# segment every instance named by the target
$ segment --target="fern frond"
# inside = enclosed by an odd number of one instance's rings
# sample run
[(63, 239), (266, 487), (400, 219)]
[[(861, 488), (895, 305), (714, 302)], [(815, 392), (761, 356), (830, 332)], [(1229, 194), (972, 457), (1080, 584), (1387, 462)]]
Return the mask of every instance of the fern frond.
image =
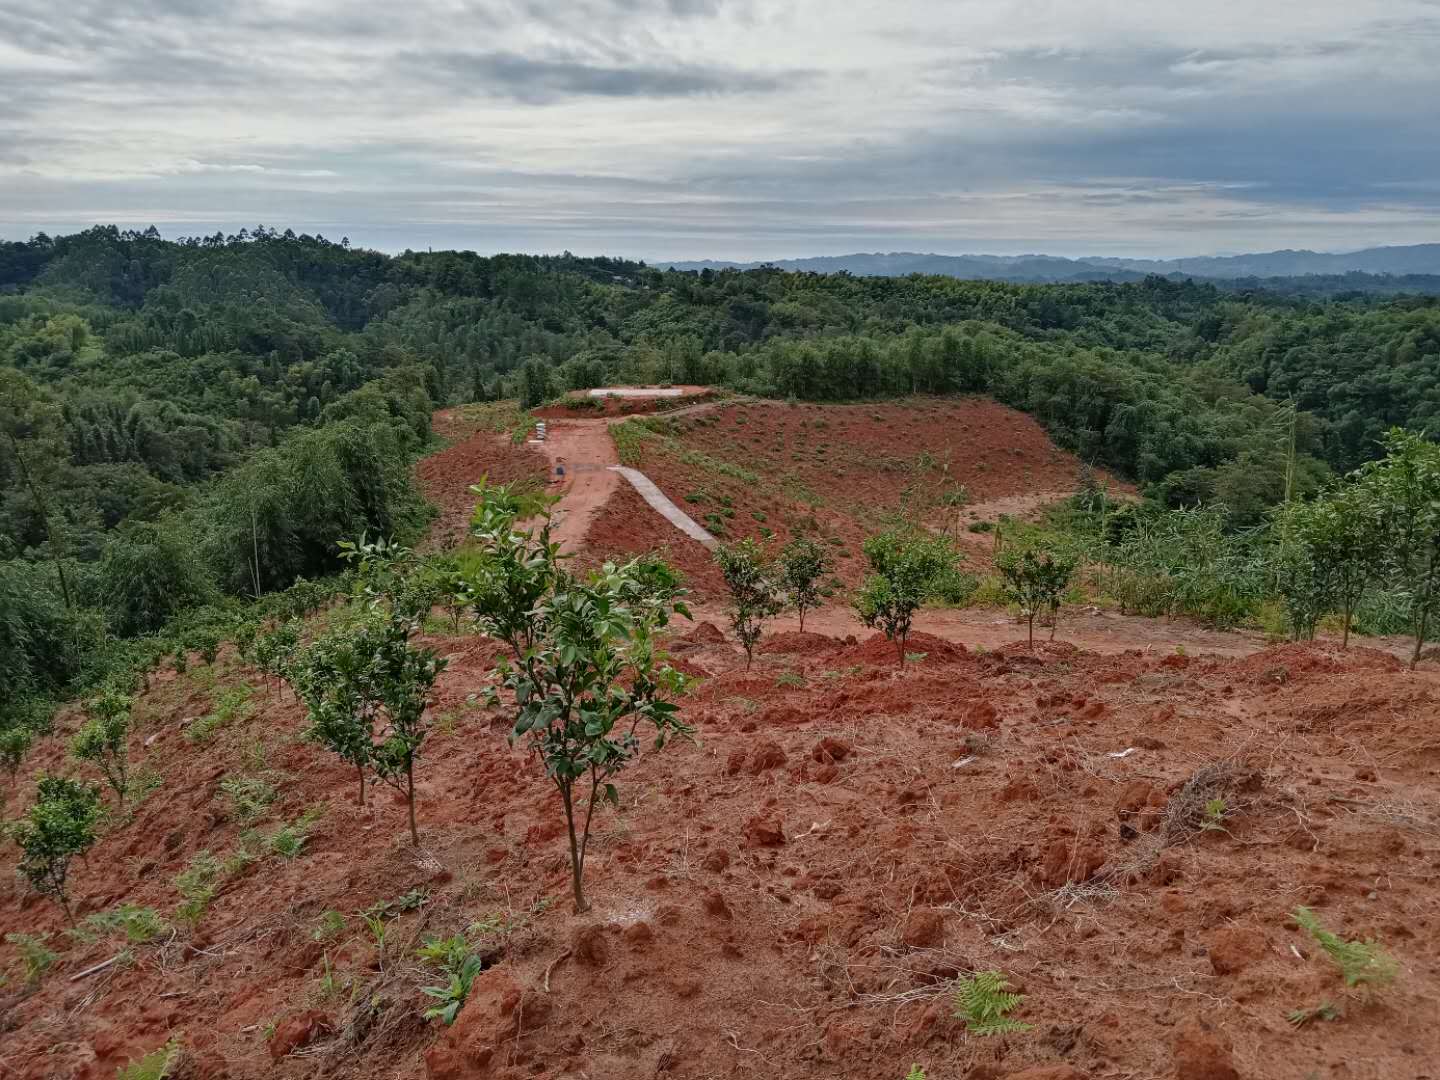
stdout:
[(1005, 976), (998, 971), (983, 971), (958, 981), (955, 995), (956, 1007), (955, 1015), (965, 1021), (967, 1029), (971, 1034), (982, 1036), (1029, 1031), (1031, 1026), (1006, 1015), (1024, 1001), (1025, 995), (1012, 992)]
[(181, 1046), (177, 1040), (172, 1039), (162, 1047), (145, 1056), (138, 1061), (117, 1070), (117, 1080), (168, 1080), (179, 1061), (181, 1054)]
[(1379, 988), (1394, 980), (1398, 970), (1397, 962), (1373, 939), (1351, 941), (1343, 938), (1325, 928), (1313, 911), (1301, 905), (1292, 914), (1292, 919), (1313, 938), (1340, 970), (1347, 988), (1364, 984), (1367, 989)]

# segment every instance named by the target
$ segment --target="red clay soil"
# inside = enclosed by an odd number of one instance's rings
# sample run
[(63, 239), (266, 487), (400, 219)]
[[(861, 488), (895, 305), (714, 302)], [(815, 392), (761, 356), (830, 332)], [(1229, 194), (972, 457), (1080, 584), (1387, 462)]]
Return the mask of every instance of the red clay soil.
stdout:
[(846, 642), (811, 631), (801, 631), (797, 629), (768, 634), (762, 639), (759, 648), (762, 653), (804, 656), (812, 656), (830, 653), (843, 646)]
[(541, 448), (550, 469), (564, 468), (566, 478), (549, 489), (562, 497), (552, 516), (552, 537), (567, 552), (572, 554), (580, 550), (595, 518), (611, 501), (617, 489), (629, 486), (609, 467), (618, 463), (617, 451), (605, 422), (562, 421), (550, 424), (547, 439)]
[[(976, 519), (974, 512), (946, 511), (937, 504), (940, 494), (963, 486), (972, 504), (999, 501), (1002, 512), (1033, 512), (1036, 492), (1049, 492), (1053, 501), (1074, 490), (1081, 465), (1075, 457), (1057, 448), (1034, 419), (987, 399), (917, 399), (900, 403), (852, 406), (745, 403), (720, 406), (670, 421), (673, 439), (646, 439), (638, 467), (692, 516), (726, 540), (770, 534), (778, 546), (799, 532), (819, 537), (832, 547), (840, 580), (853, 586), (863, 574), (862, 539), (888, 523), (904, 501), (927, 500), (920, 515), (934, 525), (956, 527), (977, 568), (988, 562), (992, 539), (967, 533), (962, 526)], [(644, 517), (591, 537), (607, 553), (643, 551), (656, 541)], [(1129, 491), (1128, 486), (1104, 474), (1100, 477), (1118, 492)]]
[[(14, 873), (0, 874), (0, 927), (49, 937), (57, 962), (28, 988), (14, 946), (1, 945), (0, 1054), (5, 1077), (98, 1079), (174, 1038), (184, 1050), (179, 1078), (586, 1078), (787, 1076), (803, 1080), (899, 1080), (917, 1062), (934, 1078), (1390, 1078), (1434, 1075), (1440, 1032), (1431, 1020), (1440, 989), (1437, 678), (1403, 671), (1386, 653), (1301, 644), (1238, 658), (1085, 653), (1068, 644), (967, 651), (917, 634), (911, 650), (927, 654), (899, 676), (887, 641), (776, 640), (750, 670), (712, 626), (683, 629), (675, 648), (704, 679), (682, 703), (697, 738), (642, 757), (620, 780), (621, 808), (599, 813), (587, 875), (593, 910), (572, 914), (562, 813), (552, 783), (475, 697), (496, 647), (475, 637), (430, 639), (451, 658), (432, 709), (438, 725), (418, 767), (421, 851), (410, 849), (402, 805), (384, 788), (361, 810), (349, 769), (301, 738), (301, 709), (257, 688), (252, 707), (200, 745), (184, 737), (227, 686), (261, 680), (226, 651), (216, 670), (163, 679), (139, 702), (131, 762), (162, 780), (129, 817), (117, 816), (71, 881), (81, 917), (125, 903), (154, 907), (175, 926), (147, 944), (66, 936), (59, 908), (28, 893)], [(446, 981), (414, 956), (421, 937), (469, 928), (486, 964), (453, 1028), (422, 1020), (424, 986)], [(1302, 903), (1345, 938), (1377, 938), (1399, 964), (1394, 983), (1369, 997), (1347, 990), (1324, 951), (1288, 919)], [(952, 1015), (953, 979), (972, 970), (1001, 970), (1026, 998), (1014, 1014), (1029, 1031), (981, 1038)], [(194, 928), (177, 918), (176, 875), (204, 850), (227, 861), (252, 829), (254, 861), (232, 860)], [(298, 857), (271, 855), (264, 841), (283, 823), (325, 806)], [(223, 780), (264, 778), (277, 796), (244, 823)], [(61, 771), (77, 717), (68, 711), (26, 766)], [(1285, 1014), (1330, 1001), (1344, 1018), (1292, 1028)], [(383, 956), (358, 912), (389, 903)], [(10, 807), (29, 804), (33, 785), (22, 779)], [(76, 977), (128, 949), (122, 962)], [(327, 932), (326, 910), (346, 916)]]
[(714, 388), (699, 386), (677, 387), (685, 392), (679, 396), (641, 398), (610, 396), (594, 398), (586, 391), (574, 391), (559, 401), (532, 411), (534, 416), (544, 419), (581, 419), (615, 417), (661, 413), (689, 407), (707, 401), (718, 393)]
[[(482, 430), (463, 435), (456, 443), (418, 462), (415, 472), (416, 480), (426, 499), (438, 507), (440, 513), (430, 529), (429, 544), (443, 548), (458, 542), (467, 532), (475, 501), (468, 488), (487, 476), (491, 483), (507, 483), (517, 480), (532, 480), (544, 484), (549, 474), (549, 464), (544, 454), (527, 444), (514, 445), (508, 436)], [(433, 423), (438, 434), (451, 430), (446, 412), (436, 413)]]
[(673, 527), (651, 508), (629, 483), (622, 481), (616, 484), (604, 506), (594, 515), (584, 539), (583, 552), (576, 561), (577, 566), (594, 566), (608, 558), (625, 559), (644, 552), (659, 552), (671, 566), (681, 571), (689, 588), (699, 596), (721, 596), (724, 591), (724, 582), (710, 552), (701, 544)]
[[(1121, 614), (1112, 609), (1069, 607), (1062, 610), (1056, 634), (1062, 639), (1092, 652), (1115, 653), (1135, 649), (1162, 655), (1179, 651), (1195, 655), (1245, 656), (1267, 647), (1267, 635), (1258, 631), (1220, 631), (1188, 619), (1164, 620)], [(927, 608), (917, 614), (917, 626), (936, 636), (974, 648), (993, 650), (1006, 647), (1026, 634), (1025, 620), (1003, 607)], [(868, 638), (872, 631), (860, 622), (853, 608), (836, 602), (806, 614), (806, 630), (835, 639)], [(692, 605), (696, 617), (724, 625), (730, 617), (723, 601), (701, 601)], [(798, 619), (791, 611), (766, 622), (766, 642), (798, 629)], [(1365, 638), (1367, 644), (1408, 658), (1408, 639)], [(1038, 647), (1050, 631), (1037, 620), (1036, 635)]]

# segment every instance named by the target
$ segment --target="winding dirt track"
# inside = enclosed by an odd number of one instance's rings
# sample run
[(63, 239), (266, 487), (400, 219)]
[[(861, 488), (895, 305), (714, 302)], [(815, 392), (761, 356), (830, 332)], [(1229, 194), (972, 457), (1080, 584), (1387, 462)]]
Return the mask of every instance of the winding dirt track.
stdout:
[[(565, 477), (551, 488), (561, 498), (554, 511), (552, 536), (568, 553), (578, 552), (598, 512), (603, 508), (624, 476), (654, 509), (684, 533), (709, 546), (714, 546), (717, 540), (688, 516), (637, 470), (621, 468), (609, 426), (626, 422), (630, 417), (620, 416), (599, 419), (554, 419), (547, 421), (547, 438), (536, 446), (549, 460), (552, 479), (558, 466), (564, 465)], [(720, 404), (733, 404), (736, 399), (708, 401), (658, 414), (667, 418), (706, 411)]]

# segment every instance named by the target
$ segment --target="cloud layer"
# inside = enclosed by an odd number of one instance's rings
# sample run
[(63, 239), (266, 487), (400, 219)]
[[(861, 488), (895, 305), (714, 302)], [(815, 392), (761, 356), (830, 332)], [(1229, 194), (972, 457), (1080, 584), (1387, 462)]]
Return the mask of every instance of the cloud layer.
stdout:
[(752, 259), (874, 249), (1182, 255), (1297, 245), (1333, 249), (1440, 239), (1440, 1), (1280, 0), (1138, 5), (1126, 0), (838, 0), (411, 0), (403, 5), (324, 0), (217, 5), (205, 0), (0, 0), (0, 237), (104, 223), (160, 226), (167, 236), (267, 222), (391, 249), (426, 246)]

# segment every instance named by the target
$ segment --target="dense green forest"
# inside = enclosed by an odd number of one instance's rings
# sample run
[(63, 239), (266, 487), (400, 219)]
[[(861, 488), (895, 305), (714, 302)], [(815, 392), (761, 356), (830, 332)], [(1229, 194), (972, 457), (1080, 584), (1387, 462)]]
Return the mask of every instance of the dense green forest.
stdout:
[(429, 414), (436, 405), (513, 396), (531, 405), (564, 390), (620, 381), (709, 382), (760, 395), (836, 401), (917, 393), (987, 393), (1037, 416), (1065, 447), (1129, 476), (1170, 506), (1220, 505), (1231, 529), (1258, 523), (1290, 486), (1301, 495), (1379, 455), (1388, 427), (1433, 428), (1440, 413), (1440, 302), (1425, 296), (1323, 295), (1152, 278), (1133, 284), (1017, 285), (940, 277), (866, 278), (771, 271), (663, 272), (625, 260), (435, 252), (389, 256), (316, 237), (264, 229), (170, 242), (156, 234), (99, 227), (70, 236), (0, 244), (0, 700), (63, 691), (118, 650), (187, 616), (334, 571), (337, 537), (417, 528), (423, 512), (409, 484), (409, 463), (429, 439)]

